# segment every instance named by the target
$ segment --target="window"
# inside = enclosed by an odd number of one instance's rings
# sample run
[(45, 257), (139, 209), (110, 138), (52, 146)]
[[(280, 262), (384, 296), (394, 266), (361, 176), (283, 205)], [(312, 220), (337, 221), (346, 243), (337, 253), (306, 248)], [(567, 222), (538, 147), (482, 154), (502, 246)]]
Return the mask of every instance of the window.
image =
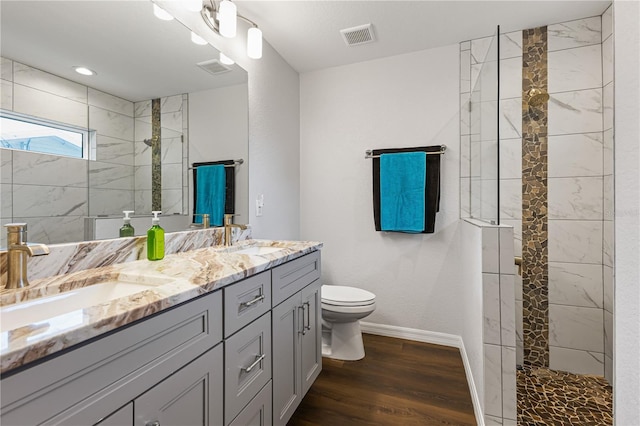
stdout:
[(36, 152), (69, 157), (90, 159), (90, 151), (89, 147), (93, 145), (93, 141), (96, 132), (64, 124), (40, 119), (24, 115), (2, 111), (0, 115), (0, 147), (10, 149)]

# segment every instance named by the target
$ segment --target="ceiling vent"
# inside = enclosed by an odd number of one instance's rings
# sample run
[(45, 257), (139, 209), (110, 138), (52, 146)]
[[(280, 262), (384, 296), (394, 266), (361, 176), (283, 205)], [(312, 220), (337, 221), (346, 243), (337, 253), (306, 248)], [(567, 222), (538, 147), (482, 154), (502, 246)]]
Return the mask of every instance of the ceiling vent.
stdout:
[(352, 46), (364, 44), (369, 43), (375, 41), (375, 36), (372, 25), (371, 23), (359, 26), (340, 30), (340, 32), (345, 42), (348, 46)]
[(213, 59), (203, 62), (197, 63), (197, 66), (209, 73), (213, 75), (217, 75), (228, 72), (232, 69), (223, 64), (217, 59)]

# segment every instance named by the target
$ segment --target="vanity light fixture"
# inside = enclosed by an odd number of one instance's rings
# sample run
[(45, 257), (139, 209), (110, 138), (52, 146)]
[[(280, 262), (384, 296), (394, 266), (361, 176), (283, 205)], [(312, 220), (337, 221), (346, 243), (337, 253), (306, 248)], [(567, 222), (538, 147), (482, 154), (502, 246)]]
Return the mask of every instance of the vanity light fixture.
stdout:
[(94, 71), (88, 68), (81, 66), (75, 66), (74, 69), (77, 73), (87, 76), (91, 76), (96, 75), (98, 74)]
[(196, 44), (201, 45), (207, 45), (208, 43), (207, 41), (192, 31), (191, 34), (191, 41)]
[(247, 56), (253, 59), (258, 59), (262, 57), (262, 32), (256, 23), (242, 15), (237, 13), (237, 8), (236, 4), (229, 0), (223, 0), (218, 3), (214, 0), (208, 0), (209, 5), (205, 3), (200, 12), (201, 16), (208, 27), (216, 33), (224, 37), (229, 38), (235, 37), (237, 29), (237, 20), (240, 19), (250, 24), (251, 26), (248, 31), (247, 36)]
[(224, 54), (225, 53), (220, 52), (219, 59), (222, 64), (229, 65), (233, 65), (235, 62), (230, 58)]
[(153, 6), (153, 12), (155, 16), (159, 19), (167, 21), (171, 21), (175, 18), (169, 13), (165, 10), (158, 6), (158, 5), (154, 3)]
[(184, 6), (186, 10), (193, 12), (198, 12), (201, 10), (202, 6), (202, 0), (182, 0)]

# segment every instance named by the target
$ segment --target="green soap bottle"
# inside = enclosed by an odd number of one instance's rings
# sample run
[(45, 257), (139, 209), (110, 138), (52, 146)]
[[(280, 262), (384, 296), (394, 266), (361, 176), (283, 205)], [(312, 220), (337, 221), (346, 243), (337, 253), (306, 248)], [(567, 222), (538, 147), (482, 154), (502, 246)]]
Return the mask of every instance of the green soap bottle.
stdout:
[(160, 227), (158, 214), (161, 214), (161, 211), (153, 211), (152, 227), (147, 231), (147, 256), (150, 261), (160, 260), (164, 258), (164, 253), (165, 249), (164, 244), (164, 230)]
[(119, 232), (119, 236), (122, 237), (133, 237), (134, 235), (134, 229), (130, 223), (131, 221), (131, 217), (130, 219), (129, 214), (134, 213), (134, 211), (123, 211), (124, 215), (125, 215), (123, 220), (124, 222), (123, 226), (120, 228)]

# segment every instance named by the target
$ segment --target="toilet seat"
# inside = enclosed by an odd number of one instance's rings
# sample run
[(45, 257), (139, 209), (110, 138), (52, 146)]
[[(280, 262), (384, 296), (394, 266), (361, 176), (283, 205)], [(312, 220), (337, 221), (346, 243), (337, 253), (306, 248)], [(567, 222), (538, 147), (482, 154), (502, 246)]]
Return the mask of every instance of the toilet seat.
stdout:
[(322, 285), (321, 292), (321, 300), (323, 305), (346, 307), (352, 306), (354, 307), (371, 305), (375, 303), (375, 295), (368, 291), (361, 289), (352, 287), (344, 286)]

